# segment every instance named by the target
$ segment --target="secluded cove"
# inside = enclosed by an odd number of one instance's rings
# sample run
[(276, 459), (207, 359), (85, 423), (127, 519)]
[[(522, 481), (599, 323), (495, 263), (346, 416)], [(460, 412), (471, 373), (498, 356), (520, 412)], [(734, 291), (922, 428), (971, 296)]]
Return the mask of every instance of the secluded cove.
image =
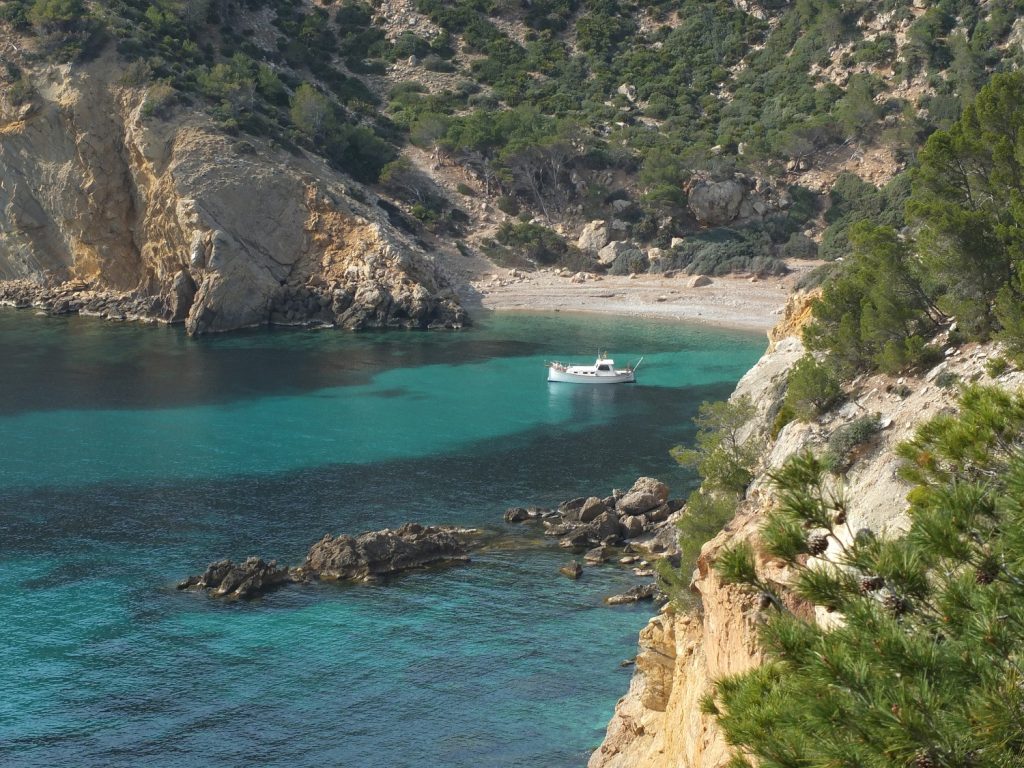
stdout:
[[(661, 477), (680, 495), (691, 480), (667, 455), (667, 448), (692, 436), (690, 420), (701, 400), (723, 398), (764, 349), (763, 335), (633, 319), (502, 313), (456, 333), (351, 334), (327, 331), (261, 331), (189, 340), (177, 329), (118, 325), (82, 318), (45, 318), (0, 311), (0, 359), (4, 359), (0, 472), (1, 558), (8, 650), (0, 677), (0, 760), (25, 765), (201, 765), (580, 766), (599, 740), (615, 699), (625, 691), (630, 673), (617, 663), (631, 654), (648, 609), (605, 608), (601, 598), (638, 582), (628, 570), (590, 571), (576, 584), (556, 575), (565, 553), (536, 547), (498, 549), (475, 556), (473, 565), (442, 573), (416, 572), (382, 586), (321, 585), (284, 590), (253, 604), (226, 605), (173, 590), (173, 581), (218, 557), (263, 554), (294, 562), (323, 532), (358, 532), (411, 521), (496, 526), (508, 505), (541, 503), (627, 486), (641, 473)], [(546, 384), (544, 360), (591, 357), (600, 347), (626, 363), (644, 355), (639, 384), (596, 389)]]

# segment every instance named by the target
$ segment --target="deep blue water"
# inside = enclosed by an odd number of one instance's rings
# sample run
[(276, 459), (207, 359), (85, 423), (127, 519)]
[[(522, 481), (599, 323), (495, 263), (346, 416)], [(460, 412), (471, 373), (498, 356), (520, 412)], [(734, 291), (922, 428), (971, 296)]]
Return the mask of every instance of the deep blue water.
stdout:
[[(556, 574), (568, 555), (500, 519), (509, 504), (544, 504), (627, 486), (640, 474), (658, 475), (684, 496), (693, 480), (667, 456), (670, 446), (692, 439), (691, 419), (701, 401), (723, 398), (763, 350), (763, 336), (675, 324), (563, 314), (497, 316), (457, 333), (254, 332), (194, 340), (175, 330), (2, 311), (0, 326), (0, 764), (15, 766), (321, 766), (564, 767), (584, 765), (630, 677), (618, 662), (634, 655), (636, 635), (651, 608), (607, 608), (601, 599), (640, 581), (624, 568), (589, 569), (577, 583)], [(410, 521), (507, 528), (509, 538), (464, 567), (413, 573), (380, 585), (291, 587), (249, 604), (225, 604), (173, 590), (175, 581), (218, 558), (258, 554), (295, 564), (324, 532), (355, 533)], [(600, 346), (625, 363), (644, 355), (637, 386), (589, 387), (545, 383), (543, 361), (589, 362)]]

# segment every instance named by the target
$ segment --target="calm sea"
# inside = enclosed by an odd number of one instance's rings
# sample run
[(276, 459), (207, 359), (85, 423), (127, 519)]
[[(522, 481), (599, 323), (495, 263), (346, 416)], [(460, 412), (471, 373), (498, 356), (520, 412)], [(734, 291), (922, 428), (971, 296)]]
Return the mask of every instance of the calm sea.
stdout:
[[(0, 310), (0, 764), (7, 766), (311, 766), (453, 768), (584, 766), (630, 677), (619, 661), (634, 656), (636, 634), (651, 608), (606, 608), (601, 599), (641, 581), (622, 568), (589, 569), (578, 583), (557, 575), (568, 556), (544, 540), (500, 522), (504, 508), (609, 492), (645, 474), (663, 478), (682, 497), (694, 482), (667, 454), (670, 446), (693, 439), (691, 419), (701, 401), (724, 398), (765, 347), (763, 336), (666, 323), (567, 314), (494, 316), (463, 332), (354, 334), (326, 331), (263, 331), (194, 340), (175, 329), (119, 325), (82, 318), (47, 318)], [(356, 533), (411, 521), (507, 528), (506, 544), (476, 556), (472, 565), (405, 575), (383, 585), (291, 587), (247, 604), (225, 604), (174, 590), (175, 581), (217, 559), (257, 554), (295, 564), (323, 533)], [(590, 362), (600, 347), (624, 364), (644, 356), (637, 385), (594, 387), (546, 384), (543, 361)]]

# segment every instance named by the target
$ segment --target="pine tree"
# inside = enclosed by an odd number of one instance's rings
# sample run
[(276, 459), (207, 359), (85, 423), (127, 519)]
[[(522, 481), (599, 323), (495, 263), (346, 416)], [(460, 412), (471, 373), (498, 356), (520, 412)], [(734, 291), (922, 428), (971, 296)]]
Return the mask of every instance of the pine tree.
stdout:
[[(808, 453), (793, 457), (773, 476), (780, 502), (761, 533), (761, 547), (771, 556), (785, 560), (794, 569), (793, 591), (804, 600), (840, 611), (843, 619), (828, 630), (784, 610), (782, 601), (758, 575), (749, 543), (723, 552), (715, 566), (724, 579), (762, 591), (779, 610), (764, 626), (760, 637), (770, 659), (759, 669), (720, 680), (704, 709), (715, 714), (730, 743), (766, 768), (822, 767), (993, 768), (1024, 767), (1024, 457), (1024, 396), (983, 388), (966, 389), (959, 416), (941, 416), (924, 425), (899, 452), (908, 463), (904, 474), (916, 483), (910, 497), (911, 529), (902, 539), (883, 540), (835, 522), (846, 503), (817, 458)], [(813, 533), (826, 531), (835, 552), (828, 563), (808, 566)]]
[(916, 363), (927, 339), (936, 328), (934, 309), (916, 274), (909, 243), (903, 240), (891, 229), (861, 222), (849, 229), (853, 252), (840, 275), (825, 287), (821, 298), (814, 306), (812, 323), (805, 329), (804, 340), (811, 349), (828, 351), (831, 359), (842, 373), (851, 374), (861, 370), (882, 367), (892, 372)]

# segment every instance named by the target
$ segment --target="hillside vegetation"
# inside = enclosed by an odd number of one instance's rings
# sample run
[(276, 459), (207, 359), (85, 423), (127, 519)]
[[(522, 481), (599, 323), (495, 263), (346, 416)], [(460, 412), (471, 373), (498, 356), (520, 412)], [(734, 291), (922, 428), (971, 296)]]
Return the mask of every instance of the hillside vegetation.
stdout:
[[(123, 66), (122, 84), (147, 89), (150, 120), (161, 120), (177, 110), (204, 108), (230, 133), (267, 137), (284, 147), (320, 153), (335, 167), (387, 194), (404, 212), (403, 225), (476, 244), (494, 259), (612, 271), (779, 272), (784, 258), (841, 256), (850, 249), (849, 225), (865, 218), (900, 226), (908, 185), (896, 172), (909, 165), (928, 134), (952, 124), (992, 71), (1014, 66), (1021, 46), (1012, 44), (1018, 9), (1014, 2), (834, 2), (826, 0), (754, 4), (600, 0), (454, 0), (306, 2), (291, 0), (5, 0), (0, 15), (26, 42), (32, 61), (76, 61), (115, 46)], [(572, 242), (583, 221), (605, 220), (605, 239), (628, 245), (602, 257)], [(18, 99), (30, 99), (32, 81), (9, 60), (5, 76)]]
[[(736, 750), (732, 765), (795, 766), (887, 766), (974, 768), (1024, 765), (1024, 698), (1020, 664), (1024, 640), (1024, 599), (1021, 435), (1024, 404), (1019, 393), (968, 384), (961, 391), (958, 414), (944, 413), (919, 426), (913, 438), (898, 447), (902, 477), (911, 483), (908, 532), (900, 537), (879, 537), (871, 529), (851, 527), (843, 481), (853, 456), (883, 428), (878, 414), (867, 414), (832, 431), (824, 450), (797, 453), (771, 475), (777, 502), (760, 528), (756, 544), (744, 540), (719, 552), (714, 565), (724, 582), (748, 586), (776, 609), (759, 633), (768, 662), (752, 671), (720, 679), (704, 703)], [(912, 171), (905, 229), (861, 221), (849, 231), (853, 250), (826, 284), (803, 337), (817, 356), (806, 355), (789, 373), (784, 417), (817, 421), (858, 386), (848, 380), (863, 373), (915, 374), (931, 369), (926, 378), (941, 390), (959, 386), (961, 377), (937, 366), (966, 342), (998, 340), (1004, 357), (986, 351), (985, 373), (995, 378), (1023, 360), (1022, 287), (1020, 136), (1024, 125), (1024, 74), (1014, 72), (995, 75), (953, 125), (930, 135)], [(759, 561), (788, 567), (785, 590), (765, 578)], [(902, 510), (901, 499), (892, 499), (893, 518)], [(900, 379), (887, 389), (898, 399)]]

